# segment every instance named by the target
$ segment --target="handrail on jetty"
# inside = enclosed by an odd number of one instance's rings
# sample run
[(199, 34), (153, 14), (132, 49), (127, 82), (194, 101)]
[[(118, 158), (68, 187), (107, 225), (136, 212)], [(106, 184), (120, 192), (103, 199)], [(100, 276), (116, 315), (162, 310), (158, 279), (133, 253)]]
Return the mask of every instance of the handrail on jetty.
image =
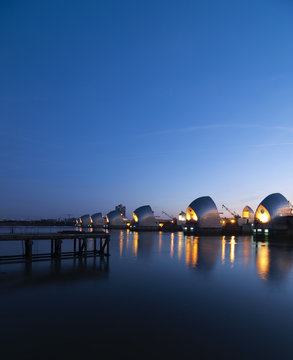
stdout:
[[(11, 234), (0, 234), (0, 241), (24, 241), (24, 253), (22, 254), (0, 256), (0, 264), (6, 263), (41, 261), (52, 259), (68, 259), (78, 257), (91, 257), (95, 256), (106, 257), (110, 257), (109, 248), (110, 236), (108, 233), (95, 231), (91, 233), (70, 231), (61, 231), (63, 232), (51, 233), (25, 233), (19, 234), (15, 233)], [(33, 254), (33, 243), (36, 239), (38, 241), (47, 240), (51, 240), (51, 249), (50, 253)], [(73, 251), (62, 251), (62, 244), (63, 240), (73, 240)], [(88, 250), (88, 239), (93, 239), (93, 250)], [(98, 245), (97, 243), (98, 238), (100, 241)], [(99, 244), (99, 249), (96, 248)]]

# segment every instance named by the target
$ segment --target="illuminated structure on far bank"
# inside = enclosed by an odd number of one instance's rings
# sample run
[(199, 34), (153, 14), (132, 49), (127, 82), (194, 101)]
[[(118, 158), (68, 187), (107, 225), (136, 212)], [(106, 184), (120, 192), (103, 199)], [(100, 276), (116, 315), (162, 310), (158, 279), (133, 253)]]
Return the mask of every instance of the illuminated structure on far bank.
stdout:
[(186, 213), (182, 211), (181, 211), (178, 216), (178, 218), (177, 223), (181, 225), (185, 223), (186, 221)]
[(154, 213), (149, 205), (145, 205), (138, 208), (133, 212), (133, 219), (136, 225), (138, 226), (149, 227), (153, 227), (158, 226)]
[(110, 212), (109, 212), (106, 217), (108, 225), (111, 226), (115, 226), (119, 227), (120, 226), (125, 226), (126, 224), (126, 220), (123, 216), (119, 210), (114, 210)]
[(96, 227), (102, 226), (106, 224), (106, 222), (102, 215), (102, 213), (96, 213), (91, 216), (92, 222), (92, 226), (98, 226)]
[(252, 224), (254, 221), (254, 212), (249, 206), (245, 206), (242, 213), (242, 218), (247, 222), (245, 223)]
[(79, 224), (84, 227), (89, 226), (91, 225), (92, 221), (92, 220), (89, 214), (88, 214), (81, 216), (79, 219)]
[(211, 197), (207, 196), (203, 196), (205, 197), (200, 197), (193, 201), (188, 207), (186, 213), (186, 224), (192, 225), (199, 229), (220, 229), (221, 227), (220, 218), (219, 213), (215, 204)]
[(255, 223), (270, 228), (282, 226), (282, 222), (284, 224), (285, 218), (283, 217), (292, 216), (292, 210), (288, 201), (282, 194), (278, 193), (273, 193), (266, 197), (259, 205), (255, 213)]

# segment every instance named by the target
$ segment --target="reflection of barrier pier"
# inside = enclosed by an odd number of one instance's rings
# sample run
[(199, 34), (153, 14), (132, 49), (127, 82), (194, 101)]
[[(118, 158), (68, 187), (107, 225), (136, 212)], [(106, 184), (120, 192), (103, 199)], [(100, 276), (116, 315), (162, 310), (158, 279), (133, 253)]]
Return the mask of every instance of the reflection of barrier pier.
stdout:
[[(110, 238), (109, 234), (102, 232), (94, 232), (86, 233), (66, 231), (62, 232), (45, 234), (10, 234), (0, 235), (0, 241), (24, 241), (24, 254), (0, 256), (0, 263), (11, 263), (27, 261), (29, 262), (36, 261), (42, 261), (52, 259), (68, 259), (78, 257), (94, 257), (98, 256), (103, 257), (109, 257), (109, 244)], [(33, 243), (35, 240), (40, 241), (47, 240), (51, 240), (51, 250), (49, 253), (33, 254)], [(62, 244), (63, 240), (73, 240), (73, 251), (62, 251)], [(93, 250), (88, 250), (88, 239), (93, 239)]]

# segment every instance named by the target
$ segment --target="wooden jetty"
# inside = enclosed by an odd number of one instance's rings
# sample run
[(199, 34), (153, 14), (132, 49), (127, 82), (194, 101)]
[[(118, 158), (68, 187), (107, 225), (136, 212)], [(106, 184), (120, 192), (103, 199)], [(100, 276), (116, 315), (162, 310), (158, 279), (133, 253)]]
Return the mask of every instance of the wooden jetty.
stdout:
[[(110, 257), (109, 250), (110, 234), (103, 232), (88, 232), (64, 231), (63, 232), (51, 233), (24, 233), (20, 234), (16, 233), (10, 234), (0, 234), (0, 241), (3, 242), (20, 241), (24, 242), (24, 249), (23, 254), (0, 256), (0, 264), (7, 263), (41, 261), (52, 259), (68, 259), (78, 257), (91, 257), (95, 256), (106, 257)], [(51, 249), (50, 253), (33, 254), (33, 242), (36, 241), (45, 241), (44, 240), (51, 241)], [(63, 240), (73, 240), (73, 247), (72, 251), (62, 251), (62, 244)], [(88, 239), (93, 239), (93, 250), (88, 250)]]

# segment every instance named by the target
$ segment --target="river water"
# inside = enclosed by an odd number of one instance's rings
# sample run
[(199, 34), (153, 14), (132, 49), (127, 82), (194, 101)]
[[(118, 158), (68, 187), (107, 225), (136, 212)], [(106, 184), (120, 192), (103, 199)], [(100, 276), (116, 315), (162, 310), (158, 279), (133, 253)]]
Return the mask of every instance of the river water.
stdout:
[[(293, 243), (273, 242), (254, 242), (251, 236), (227, 237), (187, 237), (180, 233), (133, 233), (125, 231), (111, 231), (110, 258), (108, 263), (99, 259), (65, 260), (58, 262), (36, 262), (30, 266), (23, 264), (0, 265), (1, 329), (1, 353), (3, 358), (36, 359), (92, 359), (104, 356), (120, 359), (163, 358), (198, 359), (293, 359)], [(23, 252), (21, 242), (0, 244), (1, 255)], [(46, 252), (49, 248), (49, 242), (34, 242), (34, 253)], [(72, 241), (64, 240), (63, 245), (65, 249), (72, 249)], [(93, 243), (89, 240), (89, 249)]]

